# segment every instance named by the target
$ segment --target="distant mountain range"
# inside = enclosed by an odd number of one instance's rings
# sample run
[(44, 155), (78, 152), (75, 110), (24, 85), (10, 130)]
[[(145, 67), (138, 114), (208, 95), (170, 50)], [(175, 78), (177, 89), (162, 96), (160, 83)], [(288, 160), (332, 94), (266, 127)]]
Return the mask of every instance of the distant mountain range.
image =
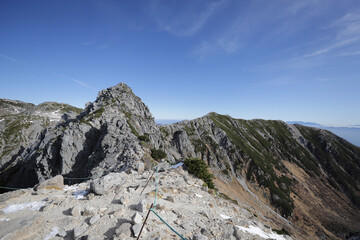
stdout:
[[(299, 124), (305, 126), (317, 128), (327, 130), (343, 138), (353, 144), (357, 146), (360, 146), (360, 124), (341, 127), (334, 127), (326, 126), (316, 123), (312, 122), (294, 121), (289, 121), (286, 123), (291, 124)], [(183, 121), (184, 120), (178, 119), (156, 119), (156, 123), (159, 125), (165, 125)]]
[(155, 119), (156, 124), (160, 125), (164, 125), (171, 124), (182, 121), (184, 120), (176, 119)]
[(290, 121), (286, 123), (293, 124), (299, 124), (305, 126), (313, 127), (322, 129), (330, 131), (355, 145), (360, 146), (360, 124), (341, 127), (332, 127), (326, 126), (316, 123), (311, 122), (295, 121)]

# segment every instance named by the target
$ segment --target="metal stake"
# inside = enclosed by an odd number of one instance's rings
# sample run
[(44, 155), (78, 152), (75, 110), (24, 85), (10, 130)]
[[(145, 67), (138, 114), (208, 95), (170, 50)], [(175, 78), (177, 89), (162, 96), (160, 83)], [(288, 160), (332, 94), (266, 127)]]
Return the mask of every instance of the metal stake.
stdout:
[(147, 220), (150, 213), (150, 209), (152, 209), (153, 205), (153, 203), (152, 203), (149, 210), (148, 211), (147, 215), (145, 219), (141, 229), (138, 235), (137, 240), (141, 239), (140, 238), (140, 236), (145, 225)]
[(149, 182), (153, 175), (154, 175), (155, 171), (155, 169), (152, 174), (148, 180), (146, 184), (140, 194), (141, 196), (142, 194)]

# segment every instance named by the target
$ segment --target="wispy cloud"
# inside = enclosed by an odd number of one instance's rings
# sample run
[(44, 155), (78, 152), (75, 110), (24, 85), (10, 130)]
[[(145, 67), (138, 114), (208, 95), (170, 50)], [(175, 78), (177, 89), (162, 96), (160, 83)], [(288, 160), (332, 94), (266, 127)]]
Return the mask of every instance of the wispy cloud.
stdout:
[[(65, 78), (74, 82), (86, 88), (91, 89), (95, 89), (93, 88), (84, 82), (74, 78), (61, 74), (56, 72), (52, 72), (42, 68), (34, 66), (29, 66), (35, 69), (37, 69), (44, 72), (57, 75), (63, 78)], [(5, 55), (1, 53), (0, 52), (0, 57), (9, 61), (22, 64), (29, 64), (25, 62), (9, 56)]]
[[(329, 39), (334, 39), (324, 44), (327, 47), (323, 47), (309, 54), (305, 54), (304, 57), (312, 57), (326, 53), (334, 50), (339, 49), (350, 46), (354, 43), (358, 42), (360, 39), (360, 14), (356, 12), (348, 12), (340, 18), (334, 20), (334, 21), (323, 29), (331, 31), (328, 35)], [(340, 53), (339, 55), (344, 55), (344, 53)], [(353, 10), (356, 11), (358, 10)]]
[(2, 58), (7, 60), (10, 61), (23, 64), (28, 64), (25, 62), (12, 57), (8, 56), (4, 54), (0, 53), (0, 57), (2, 57)]
[(87, 46), (89, 45), (93, 45), (97, 42), (95, 41), (86, 41), (82, 42), (79, 44)]
[(94, 89), (92, 87), (85, 83), (81, 81), (76, 79), (72, 79), (74, 82), (84, 87), (91, 89)]
[(340, 41), (336, 42), (333, 44), (325, 48), (323, 48), (314, 52), (309, 54), (305, 54), (304, 57), (311, 57), (316, 56), (321, 54), (326, 53), (334, 49), (336, 49), (350, 44), (354, 42), (357, 42), (360, 38), (360, 37), (355, 37), (357, 38), (353, 38)]
[(192, 52), (192, 56), (201, 61), (212, 55), (217, 53), (222, 52), (229, 54), (232, 54), (238, 51), (238, 49), (242, 46), (242, 42), (246, 34), (248, 27), (248, 22), (243, 20), (241, 17), (237, 17), (230, 26), (224, 26), (223, 30), (215, 35), (212, 39), (205, 40), (196, 46), (194, 48)]
[(338, 28), (337, 38), (342, 39), (351, 37), (358, 36), (360, 32), (360, 13), (356, 12), (349, 12), (346, 14), (332, 23), (329, 27)]
[(95, 89), (84, 82), (74, 78), (55, 72), (52, 72), (52, 73), (57, 75), (63, 78), (73, 81), (73, 82), (78, 84), (79, 85), (89, 89)]
[[(242, 4), (238, 2), (232, 2), (229, 6), (238, 10), (238, 14), (233, 14), (228, 17), (228, 21), (223, 24), (222, 28), (215, 32), (211, 37), (204, 40), (193, 50), (193, 56), (199, 59), (203, 59), (214, 53), (220, 53), (233, 54), (239, 52), (240, 49), (263, 44), (268, 44), (272, 42), (276, 42), (276, 39), (287, 37), (292, 33), (296, 33), (296, 29), (303, 28), (304, 23), (302, 22), (311, 18), (311, 14), (304, 10), (318, 8), (319, 4), (317, 0), (305, 0), (298, 2), (291, 2), (284, 4), (279, 9), (279, 5), (265, 2), (261, 5), (255, 1), (250, 4)], [(301, 14), (302, 21), (297, 20)], [(267, 27), (271, 27), (271, 31), (267, 31)]]
[(193, 50), (192, 55), (193, 56), (199, 60), (199, 61), (203, 61), (204, 59), (210, 55), (215, 51), (215, 47), (211, 44), (209, 42), (203, 41)]
[(360, 55), (360, 51), (356, 51), (358, 52), (345, 52), (340, 54), (339, 56), (347, 56)]
[(262, 82), (262, 85), (278, 87), (290, 85), (295, 83), (296, 81), (291, 77), (281, 77), (277, 78), (269, 80)]
[(86, 46), (93, 46), (100, 50), (102, 50), (106, 49), (111, 45), (108, 43), (101, 44), (96, 41), (83, 41), (85, 42), (81, 42), (80, 44)]
[(315, 78), (314, 81), (317, 82), (328, 82), (332, 80), (329, 78)]
[(315, 28), (317, 36), (315, 36), (307, 43), (295, 48), (291, 48), (289, 53), (283, 56), (289, 56), (291, 52), (295, 53), (290, 57), (279, 59), (270, 63), (264, 64), (254, 68), (256, 70), (277, 71), (287, 69), (292, 69), (309, 68), (327, 64), (329, 59), (332, 61), (340, 56), (360, 55), (359, 49), (360, 35), (360, 17), (359, 10), (355, 9), (349, 10), (340, 17), (332, 20), (329, 24)]
[(183, 37), (192, 36), (199, 32), (205, 25), (209, 20), (228, 0), (222, 0), (220, 1), (212, 2), (205, 4), (196, 5), (195, 1), (187, 2), (189, 3), (186, 8), (179, 9), (178, 6), (180, 5), (170, 4), (164, 4), (164, 2), (152, 1), (150, 8), (150, 13), (158, 26), (160, 30), (168, 32), (174, 35)]

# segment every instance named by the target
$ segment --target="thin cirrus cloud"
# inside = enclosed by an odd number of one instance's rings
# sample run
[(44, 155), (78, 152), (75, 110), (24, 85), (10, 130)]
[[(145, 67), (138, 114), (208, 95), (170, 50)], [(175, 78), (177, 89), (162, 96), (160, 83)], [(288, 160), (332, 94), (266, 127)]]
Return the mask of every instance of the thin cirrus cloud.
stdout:
[(360, 14), (356, 12), (350, 12), (345, 15), (334, 22), (330, 27), (339, 28), (340, 30), (337, 34), (337, 38), (347, 38), (355, 36), (358, 36), (360, 32)]
[(198, 11), (199, 5), (197, 7), (195, 1), (186, 6), (181, 9), (178, 8), (178, 5), (171, 3), (166, 5), (162, 4), (165, 2), (152, 1), (150, 7), (150, 14), (161, 31), (165, 31), (173, 35), (181, 37), (185, 37), (192, 36), (198, 33), (208, 22), (211, 17), (223, 7), (228, 0), (223, 0), (215, 2), (211, 2), (205, 5), (203, 4), (199, 4), (202, 10)]
[[(331, 37), (334, 39), (327, 47), (314, 51), (313, 53), (304, 55), (304, 57), (311, 57), (326, 53), (336, 49), (341, 49), (339, 48), (347, 47), (354, 43), (358, 42), (360, 39), (360, 15), (353, 12), (349, 12), (344, 15), (325, 28), (327, 30), (331, 30), (335, 32)], [(340, 53), (340, 55), (344, 55), (344, 53)]]
[[(359, 49), (360, 33), (360, 15), (355, 12), (347, 12), (340, 17), (334, 20), (329, 24), (318, 29), (319, 32), (324, 31), (320, 38), (314, 38), (308, 45), (312, 46), (312, 51), (308, 51), (308, 46), (301, 51), (306, 51), (309, 53), (298, 54), (289, 58), (285, 58), (255, 67), (254, 70), (267, 71), (274, 71), (286, 69), (294, 69), (314, 67), (322, 65), (327, 63), (327, 59), (346, 56), (356, 55), (360, 55)], [(299, 49), (292, 49), (299, 52)], [(322, 56), (326, 54), (326, 58)]]
[(101, 50), (107, 49), (107, 48), (111, 45), (107, 43), (103, 44), (99, 44), (95, 41), (83, 41), (85, 42), (81, 42), (80, 44), (86, 46), (93, 46)]
[(74, 78), (55, 72), (52, 72), (52, 73), (57, 75), (63, 78), (70, 80), (79, 85), (86, 88), (91, 89), (95, 89), (84, 82)]
[[(263, 45), (273, 41), (280, 37), (286, 37), (294, 33), (296, 28), (302, 28), (298, 25), (304, 25), (304, 23), (300, 23), (297, 19), (299, 14), (306, 19), (310, 18), (312, 14), (304, 14), (302, 10), (310, 7), (314, 7), (314, 1), (310, 0), (305, 0), (300, 3), (296, 2), (283, 4), (282, 8), (280, 9), (273, 4), (264, 3), (264, 5), (254, 4), (243, 6), (241, 4), (229, 5), (236, 10), (236, 14), (233, 13), (229, 20), (223, 24), (223, 28), (213, 33), (211, 37), (204, 40), (193, 49), (193, 56), (198, 59), (202, 60), (214, 53), (221, 53), (232, 54), (237, 53), (241, 48), (246, 48), (250, 45)], [(274, 25), (271, 31), (263, 25), (269, 23)], [(260, 39), (256, 37), (260, 32), (263, 37)], [(245, 11), (242, 10), (246, 7)]]
[(360, 38), (358, 37), (354, 37), (356, 38), (347, 39), (342, 41), (336, 42), (334, 44), (316, 51), (310, 54), (305, 54), (304, 57), (313, 57), (322, 54), (326, 53), (334, 49), (340, 48), (344, 46), (346, 46), (352, 43), (357, 42)]
[(81, 81), (76, 79), (72, 79), (74, 82), (84, 87), (90, 89), (94, 89), (92, 87), (85, 83)]
[[(41, 68), (34, 66), (29, 66), (35, 69), (37, 69), (47, 73), (54, 74), (72, 81), (77, 84), (89, 89), (93, 89), (92, 87), (85, 83), (79, 80), (64, 75), (56, 72), (51, 72), (42, 68)], [(9, 56), (2, 53), (0, 53), (0, 57), (8, 61), (23, 64), (27, 64), (27, 65), (29, 64), (25, 62)]]
[(348, 52), (342, 53), (338, 56), (349, 56), (360, 55), (360, 51), (356, 51), (354, 52)]
[(12, 57), (8, 56), (4, 54), (0, 53), (0, 57), (1, 57), (6, 60), (17, 63), (26, 64), (27, 64), (27, 63)]

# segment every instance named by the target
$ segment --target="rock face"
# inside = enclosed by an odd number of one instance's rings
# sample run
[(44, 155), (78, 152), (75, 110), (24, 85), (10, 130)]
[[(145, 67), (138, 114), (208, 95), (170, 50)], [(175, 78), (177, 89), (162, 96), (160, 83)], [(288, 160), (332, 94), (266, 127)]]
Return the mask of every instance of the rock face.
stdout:
[(102, 195), (106, 193), (111, 189), (122, 185), (126, 182), (127, 178), (127, 176), (125, 174), (121, 173), (111, 173), (101, 178), (99, 178), (91, 182), (90, 187), (93, 192), (98, 195)]
[[(311, 236), (329, 238), (342, 237), (351, 232), (359, 231), (360, 201), (360, 149), (331, 133), (324, 130), (288, 124), (281, 121), (249, 120), (235, 119), (229, 116), (212, 113), (197, 119), (176, 123), (171, 125), (157, 126), (147, 106), (132, 91), (126, 84), (121, 83), (113, 87), (100, 91), (95, 102), (87, 104), (85, 110), (78, 115), (67, 115), (55, 125), (49, 125), (45, 130), (37, 132), (30, 145), (15, 153), (10, 154), (13, 165), (8, 165), (8, 169), (0, 173), (0, 186), (17, 187), (32, 187), (36, 184), (57, 175), (63, 175), (66, 183), (85, 181), (92, 177), (91, 190), (101, 196), (108, 194), (115, 188), (115, 193), (124, 189), (114, 187), (125, 183), (112, 179), (110, 172), (124, 172), (142, 174), (156, 162), (151, 156), (152, 149), (160, 149), (166, 153), (168, 162), (175, 162), (190, 158), (199, 158), (208, 164), (216, 178), (215, 184), (222, 194), (235, 202), (243, 202), (256, 209), (259, 215), (268, 216), (286, 228), (293, 224), (297, 225)], [(25, 104), (15, 110), (25, 114), (35, 106)], [(174, 194), (167, 194), (167, 204), (177, 204), (176, 200), (171, 198)], [(230, 228), (226, 230), (228, 235), (240, 235), (239, 231)], [(8, 104), (1, 114), (8, 114), (15, 109)], [(182, 181), (172, 183), (182, 191), (186, 191)], [(130, 200), (123, 196), (119, 200), (125, 208)], [(135, 193), (138, 186), (130, 185), (127, 191)], [(139, 213), (145, 211), (145, 205), (140, 202)], [(126, 235), (132, 232), (128, 222), (126, 226)], [(192, 184), (190, 178), (184, 178), (185, 184)], [(205, 234), (197, 234), (195, 238), (206, 238)], [(189, 228), (194, 226), (183, 223), (179, 225)], [(209, 203), (210, 208), (214, 207), (213, 203)]]
[[(254, 196), (267, 204), (272, 206), (283, 216), (301, 225), (307, 221), (312, 222), (311, 231), (316, 231), (319, 237), (327, 231), (333, 232), (338, 237), (344, 237), (347, 229), (359, 229), (353, 223), (359, 223), (360, 205), (360, 148), (357, 147), (327, 131), (298, 125), (290, 125), (281, 121), (249, 120), (235, 119), (228, 116), (211, 113), (203, 117), (190, 121), (186, 121), (159, 127), (163, 135), (164, 145), (169, 155), (177, 159), (196, 157), (202, 159), (207, 162), (218, 179), (217, 184), (221, 181), (233, 186), (225, 193), (241, 199), (240, 195), (235, 192), (243, 189), (248, 194)], [(336, 222), (336, 225), (329, 224), (329, 217), (332, 223)], [(234, 178), (239, 186), (234, 186)]]
[[(161, 141), (160, 132), (148, 108), (132, 91), (126, 84), (121, 83), (113, 87), (100, 92), (95, 102), (88, 104), (86, 109), (74, 119), (69, 119), (45, 130), (37, 140), (20, 155), (15, 160), (20, 163), (1, 176), (2, 184), (6, 181), (7, 185), (29, 187), (52, 176), (60, 174), (68, 178), (96, 178), (112, 171), (118, 171), (124, 168), (135, 168), (143, 157), (150, 154), (150, 147), (159, 148)], [(142, 142), (138, 138), (144, 135), (148, 136), (148, 142), (143, 143), (146, 147), (142, 146)]]
[(0, 99), (0, 172), (17, 164), (17, 156), (21, 155), (26, 148), (36, 140), (44, 129), (72, 116), (76, 116), (76, 114), (81, 112), (81, 109), (73, 107), (67, 104), (51, 102), (47, 102), (37, 105), (36, 105), (15, 100), (4, 99)]

